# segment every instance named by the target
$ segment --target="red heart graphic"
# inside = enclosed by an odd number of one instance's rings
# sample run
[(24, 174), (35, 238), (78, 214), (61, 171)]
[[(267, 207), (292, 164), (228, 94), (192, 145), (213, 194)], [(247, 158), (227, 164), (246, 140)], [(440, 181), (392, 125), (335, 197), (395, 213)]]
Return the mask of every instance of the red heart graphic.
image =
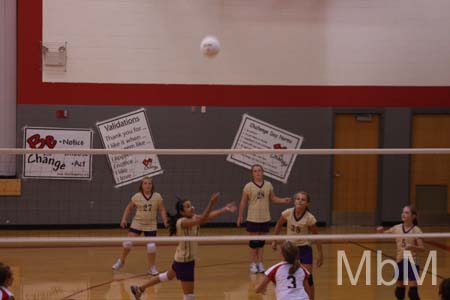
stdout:
[(152, 159), (150, 158), (146, 159), (145, 160), (144, 158), (143, 163), (146, 167), (150, 164), (152, 163)]
[(274, 144), (273, 147), (275, 149), (287, 149), (287, 147), (285, 146), (280, 145), (282, 144), (276, 143), (278, 144)]

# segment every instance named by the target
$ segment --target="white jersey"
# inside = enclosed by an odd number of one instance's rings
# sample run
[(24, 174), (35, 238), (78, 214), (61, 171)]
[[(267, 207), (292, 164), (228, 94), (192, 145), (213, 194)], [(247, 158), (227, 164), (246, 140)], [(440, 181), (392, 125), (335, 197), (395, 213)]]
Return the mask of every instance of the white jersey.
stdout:
[(2, 286), (0, 286), (0, 300), (13, 300), (14, 298), (14, 297), (13, 293), (9, 291), (9, 290)]
[(275, 286), (276, 300), (308, 300), (309, 297), (305, 289), (303, 284), (305, 279), (309, 276), (309, 272), (304, 268), (301, 265), (293, 275), (289, 275), (289, 270), (292, 265), (287, 263), (288, 262), (283, 261), (271, 267), (265, 271), (265, 275), (273, 282)]

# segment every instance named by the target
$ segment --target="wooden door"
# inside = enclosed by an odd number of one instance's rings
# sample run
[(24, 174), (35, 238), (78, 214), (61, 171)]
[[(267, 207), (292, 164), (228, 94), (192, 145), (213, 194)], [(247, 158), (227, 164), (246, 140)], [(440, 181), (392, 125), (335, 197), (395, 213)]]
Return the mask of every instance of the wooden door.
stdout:
[[(450, 214), (450, 155), (413, 155), (411, 161), (411, 203), (417, 207), (424, 205), (416, 202), (416, 195), (418, 188), (425, 187), (442, 187), (446, 189), (447, 201), (447, 214)], [(412, 137), (412, 148), (450, 148), (450, 114), (423, 114), (413, 116)], [(429, 199), (431, 207), (433, 201), (437, 199)]]
[[(333, 224), (350, 224), (371, 225), (375, 223), (376, 219), (378, 179), (378, 155), (338, 155), (334, 156), (333, 169), (334, 174), (333, 187)], [(379, 127), (380, 119), (378, 115), (368, 115), (338, 114), (335, 118), (335, 130), (334, 135), (335, 137), (334, 148), (379, 148)]]

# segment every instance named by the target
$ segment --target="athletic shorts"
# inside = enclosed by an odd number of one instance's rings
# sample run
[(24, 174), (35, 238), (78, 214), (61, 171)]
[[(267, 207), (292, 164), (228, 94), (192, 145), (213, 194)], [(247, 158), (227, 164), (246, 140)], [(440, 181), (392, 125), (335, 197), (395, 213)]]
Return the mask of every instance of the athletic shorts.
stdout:
[(298, 246), (299, 255), (300, 261), (302, 264), (313, 264), (313, 254), (312, 247), (309, 245), (304, 245), (302, 246)]
[(181, 281), (194, 281), (194, 277), (195, 261), (185, 262), (180, 262), (174, 261), (172, 265), (172, 269), (176, 272), (176, 278)]
[(136, 229), (130, 227), (128, 231), (136, 234), (141, 235), (142, 231), (143, 232), (145, 237), (153, 237), (157, 235), (157, 231), (144, 231)]
[(247, 221), (246, 224), (246, 228), (247, 232), (256, 232), (265, 233), (269, 232), (270, 227), (270, 223), (268, 222), (259, 223), (255, 222)]

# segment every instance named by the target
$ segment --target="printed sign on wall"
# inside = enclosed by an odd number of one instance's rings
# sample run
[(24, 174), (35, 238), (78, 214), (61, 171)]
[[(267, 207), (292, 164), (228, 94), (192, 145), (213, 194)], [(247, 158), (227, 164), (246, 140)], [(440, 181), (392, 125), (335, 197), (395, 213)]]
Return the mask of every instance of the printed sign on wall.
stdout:
[[(154, 149), (154, 144), (149, 127), (147, 117), (144, 109), (140, 109), (114, 118), (99, 122), (96, 124), (104, 145), (106, 149)], [(109, 162), (112, 170), (117, 188), (139, 180), (145, 176), (154, 176), (163, 172), (157, 156), (153, 154), (139, 154), (135, 155), (122, 154), (118, 155), (108, 155)]]
[[(42, 154), (34, 153), (24, 155), (23, 166), (23, 178), (72, 179), (87, 180), (91, 179), (92, 173), (92, 156), (87, 154)], [(27, 149), (90, 149), (92, 145), (93, 132), (89, 129), (46, 128), (38, 127), (24, 127), (24, 147)]]
[[(303, 141), (303, 137), (292, 133), (248, 115), (244, 114), (238, 131), (233, 143), (232, 149), (300, 149), (301, 145)], [(250, 169), (253, 164), (259, 164), (263, 166), (265, 175), (282, 182), (286, 183), (296, 158), (296, 154), (281, 154), (274, 153), (270, 154), (236, 154), (228, 155), (227, 161), (231, 162), (246, 168)]]

